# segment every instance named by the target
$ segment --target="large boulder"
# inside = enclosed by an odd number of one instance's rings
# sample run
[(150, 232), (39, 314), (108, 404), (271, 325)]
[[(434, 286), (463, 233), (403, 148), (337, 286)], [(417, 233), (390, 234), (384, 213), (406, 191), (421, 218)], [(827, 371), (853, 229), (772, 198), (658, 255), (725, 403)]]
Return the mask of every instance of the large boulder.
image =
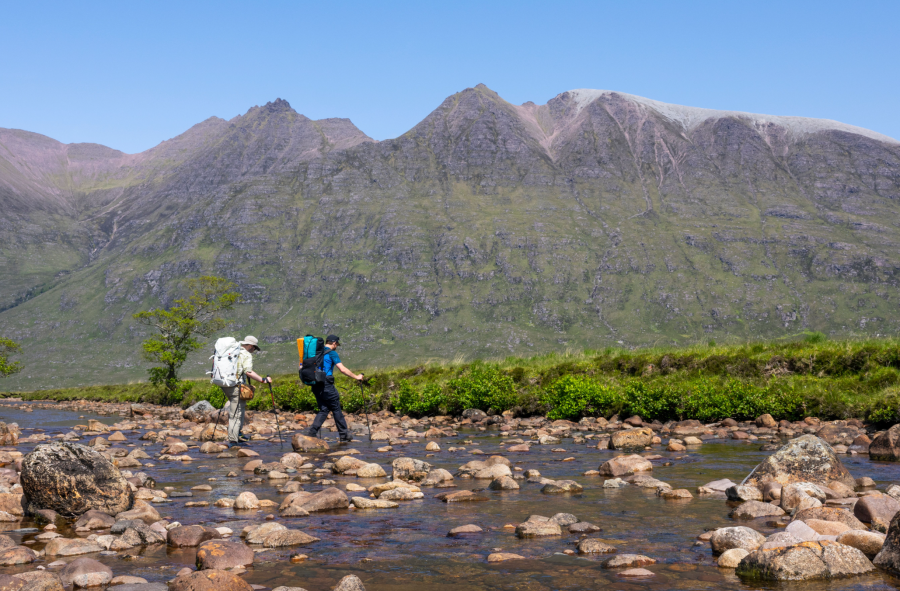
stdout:
[(295, 452), (302, 453), (320, 453), (329, 451), (329, 445), (325, 440), (313, 437), (306, 436), (301, 433), (297, 433), (293, 437), (291, 441), (292, 446)]
[(842, 464), (831, 447), (821, 439), (813, 435), (804, 435), (790, 441), (758, 465), (740, 484), (754, 486), (761, 490), (766, 483), (774, 481), (783, 485), (804, 482), (827, 486), (829, 482), (836, 481), (851, 487), (855, 487), (855, 480)]
[(839, 534), (836, 541), (842, 544), (848, 545), (858, 549), (868, 556), (873, 557), (877, 555), (883, 548), (886, 537), (886, 535), (881, 533), (859, 530), (848, 530)]
[(64, 442), (55, 442), (39, 445), (22, 460), (21, 482), (24, 492), (23, 504), (28, 514), (43, 509), (51, 509), (64, 516), (75, 517), (93, 509), (113, 515), (129, 510), (134, 502), (134, 494), (129, 484), (114, 465), (100, 453), (82, 445)]
[(167, 545), (174, 547), (195, 547), (206, 541), (217, 539), (221, 537), (218, 531), (212, 528), (196, 525), (175, 527), (167, 531)]
[(236, 574), (222, 570), (213, 569), (196, 571), (176, 578), (169, 583), (169, 591), (252, 591), (251, 585)]
[(427, 478), (428, 474), (432, 468), (431, 464), (423, 461), (407, 457), (396, 458), (392, 463), (393, 473), (393, 479), (421, 481)]
[(81, 587), (98, 587), (107, 585), (113, 578), (112, 570), (107, 566), (94, 559), (83, 557), (74, 560), (67, 564), (59, 573), (60, 578), (64, 586), (72, 585), (76, 588)]
[(652, 471), (652, 465), (650, 461), (639, 455), (633, 454), (631, 455), (614, 457), (601, 465), (599, 469), (601, 475), (616, 477), (634, 474), (638, 472)]
[(64, 591), (64, 587), (58, 574), (44, 570), (46, 571), (35, 571), (19, 573), (14, 577), (24, 580), (27, 586), (21, 588), (25, 591)]
[(854, 505), (853, 510), (854, 516), (863, 522), (871, 524), (873, 528), (881, 531), (885, 531), (895, 515), (900, 511), (900, 503), (891, 496), (883, 494), (878, 496), (873, 494), (861, 497)]
[(714, 531), (710, 539), (711, 546), (714, 553), (719, 554), (731, 549), (740, 548), (751, 552), (754, 551), (762, 545), (766, 538), (762, 534), (751, 528), (742, 526), (732, 527), (721, 528)]
[(651, 444), (654, 436), (652, 429), (644, 427), (640, 428), (618, 431), (612, 435), (609, 442), (609, 448), (618, 450), (639, 449), (643, 449)]
[(882, 549), (876, 556), (873, 563), (880, 568), (887, 570), (896, 575), (900, 575), (900, 513), (894, 515), (889, 525)]
[(801, 521), (806, 522), (813, 520), (831, 521), (845, 524), (851, 529), (865, 530), (866, 526), (862, 523), (851, 513), (848, 510), (835, 507), (813, 507), (798, 511), (792, 516), (792, 521)]
[(215, 412), (216, 410), (207, 400), (201, 400), (183, 411), (182, 416), (188, 420), (196, 423), (207, 422), (209, 413)]
[(755, 519), (760, 517), (777, 516), (785, 515), (785, 511), (779, 507), (771, 504), (758, 501), (748, 501), (743, 503), (736, 508), (729, 514), (731, 518), (745, 520)]
[(253, 564), (254, 558), (254, 551), (243, 543), (218, 540), (210, 540), (200, 545), (197, 551), (196, 558), (197, 568), (201, 570), (210, 569), (222, 570), (240, 566), (248, 566)]
[(287, 496), (280, 505), (279, 511), (283, 517), (304, 516), (309, 513), (330, 510), (345, 509), (349, 507), (349, 499), (345, 492), (333, 487), (329, 487), (315, 494), (304, 491), (293, 493)]
[(900, 424), (896, 424), (886, 431), (876, 436), (869, 446), (868, 451), (870, 460), (896, 461), (900, 459)]
[(791, 546), (778, 546), (756, 550), (741, 560), (735, 572), (744, 579), (768, 580), (775, 581), (829, 579), (863, 574), (874, 570), (874, 566), (859, 549), (830, 541), (810, 541)]

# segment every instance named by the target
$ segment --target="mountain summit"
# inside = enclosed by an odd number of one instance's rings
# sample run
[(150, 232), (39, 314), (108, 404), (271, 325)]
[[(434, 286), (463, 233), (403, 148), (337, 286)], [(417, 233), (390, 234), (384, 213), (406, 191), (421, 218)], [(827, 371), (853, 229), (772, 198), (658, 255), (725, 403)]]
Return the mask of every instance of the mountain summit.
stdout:
[[(292, 339), (309, 332), (341, 334), (360, 361), (379, 364), (474, 355), (492, 357), (578, 347), (624, 346), (787, 337), (812, 329), (838, 336), (887, 334), (897, 329), (894, 296), (900, 275), (898, 209), (900, 201), (900, 143), (874, 132), (831, 121), (682, 107), (612, 91), (570, 90), (543, 104), (512, 105), (483, 84), (452, 95), (417, 125), (398, 138), (375, 143), (346, 119), (310, 120), (279, 99), (230, 120), (209, 119), (143, 153), (129, 155), (95, 144), (65, 144), (20, 130), (0, 130), (0, 200), (6, 214), (0, 221), (0, 334), (23, 342), (25, 363), (55, 385), (140, 378), (145, 374), (138, 352), (144, 333), (129, 320), (134, 311), (167, 304), (180, 295), (184, 278), (204, 273), (227, 276), (243, 294), (233, 331), (257, 334), (268, 344), (266, 362), (285, 370), (296, 362)], [(206, 356), (198, 355), (188, 373), (202, 375)], [(27, 385), (29, 371), (6, 381), (12, 388)]]

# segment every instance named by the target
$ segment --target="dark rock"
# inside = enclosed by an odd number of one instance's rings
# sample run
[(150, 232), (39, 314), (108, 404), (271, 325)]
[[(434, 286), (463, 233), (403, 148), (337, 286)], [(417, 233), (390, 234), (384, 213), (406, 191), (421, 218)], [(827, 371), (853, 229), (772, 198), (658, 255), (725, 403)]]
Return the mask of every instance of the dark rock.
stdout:
[(106, 513), (92, 509), (81, 515), (75, 523), (76, 528), (81, 527), (93, 530), (100, 529), (105, 529), (110, 527), (116, 523), (116, 519), (112, 516)]
[(152, 529), (144, 522), (136, 520), (134, 524), (125, 530), (121, 537), (122, 541), (133, 546), (157, 544), (166, 542), (166, 535)]
[(327, 442), (321, 439), (304, 435), (301, 433), (296, 433), (292, 438), (291, 443), (294, 451), (300, 453), (320, 453), (329, 451), (330, 448)]
[(18, 591), (22, 587), (26, 585), (26, 580), (6, 574), (0, 574), (0, 591)]
[(870, 460), (895, 461), (900, 460), (900, 424), (896, 424), (886, 431), (876, 436), (869, 446), (868, 451)]
[(206, 541), (210, 540), (219, 539), (221, 536), (218, 531), (212, 528), (197, 525), (176, 527), (167, 531), (167, 542), (169, 546), (176, 547), (195, 547)]
[(761, 488), (770, 481), (776, 481), (783, 485), (791, 483), (808, 482), (824, 485), (831, 481), (838, 481), (852, 487), (856, 483), (829, 445), (814, 435), (804, 435), (788, 442), (778, 451), (761, 462), (744, 480), (741, 484)]
[(868, 495), (860, 498), (854, 506), (853, 511), (854, 516), (864, 523), (876, 524), (878, 522), (882, 523), (886, 526), (891, 523), (894, 517), (900, 509), (900, 502), (888, 495)]
[(874, 565), (896, 575), (900, 575), (900, 513), (896, 513), (890, 522), (881, 551), (877, 554), (874, 560)]
[(39, 445), (23, 459), (21, 477), (24, 494), (23, 505), (30, 514), (42, 509), (51, 509), (64, 516), (74, 517), (93, 509), (110, 514), (116, 514), (131, 508), (134, 502), (134, 496), (130, 486), (112, 463), (97, 452), (81, 445), (61, 442)]

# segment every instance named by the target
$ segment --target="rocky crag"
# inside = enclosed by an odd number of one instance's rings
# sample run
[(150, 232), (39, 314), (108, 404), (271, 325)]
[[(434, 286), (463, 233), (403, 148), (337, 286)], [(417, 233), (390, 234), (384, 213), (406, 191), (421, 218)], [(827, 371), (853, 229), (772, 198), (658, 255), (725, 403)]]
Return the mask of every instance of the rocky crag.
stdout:
[[(836, 122), (680, 107), (614, 92), (579, 90), (562, 93), (544, 105), (511, 105), (482, 84), (451, 96), (409, 132), (393, 140), (374, 142), (346, 119), (309, 120), (280, 99), (228, 121), (210, 119), (142, 154), (129, 155), (95, 144), (61, 144), (41, 135), (0, 129), (0, 295), (0, 334), (23, 342), (27, 371), (4, 382), (11, 389), (118, 381), (145, 376), (138, 346), (145, 335), (130, 314), (178, 298), (183, 278), (207, 272), (232, 278), (243, 295), (233, 331), (256, 333), (267, 345), (265, 363), (283, 368), (297, 361), (293, 339), (309, 332), (335, 332), (343, 336), (356, 363), (386, 364), (425, 359), (523, 354), (557, 349), (780, 337), (814, 329), (836, 336), (889, 334), (896, 330), (900, 181), (900, 144), (888, 137)], [(186, 375), (202, 375), (208, 355), (195, 356)]]

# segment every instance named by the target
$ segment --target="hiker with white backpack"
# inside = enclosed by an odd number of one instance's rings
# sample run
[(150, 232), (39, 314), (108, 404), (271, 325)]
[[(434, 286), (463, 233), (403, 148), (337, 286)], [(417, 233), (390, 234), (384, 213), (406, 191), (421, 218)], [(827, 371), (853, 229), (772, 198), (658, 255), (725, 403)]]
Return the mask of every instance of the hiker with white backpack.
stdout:
[(249, 384), (250, 379), (263, 383), (272, 383), (272, 379), (268, 377), (264, 378), (253, 371), (252, 353), (260, 351), (257, 337), (247, 335), (243, 341), (237, 341), (230, 336), (216, 340), (212, 371), (208, 372), (212, 376), (211, 382), (221, 388), (229, 403), (228, 442), (230, 446), (241, 446), (250, 439), (241, 436), (246, 410), (246, 403), (253, 398), (254, 391)]

